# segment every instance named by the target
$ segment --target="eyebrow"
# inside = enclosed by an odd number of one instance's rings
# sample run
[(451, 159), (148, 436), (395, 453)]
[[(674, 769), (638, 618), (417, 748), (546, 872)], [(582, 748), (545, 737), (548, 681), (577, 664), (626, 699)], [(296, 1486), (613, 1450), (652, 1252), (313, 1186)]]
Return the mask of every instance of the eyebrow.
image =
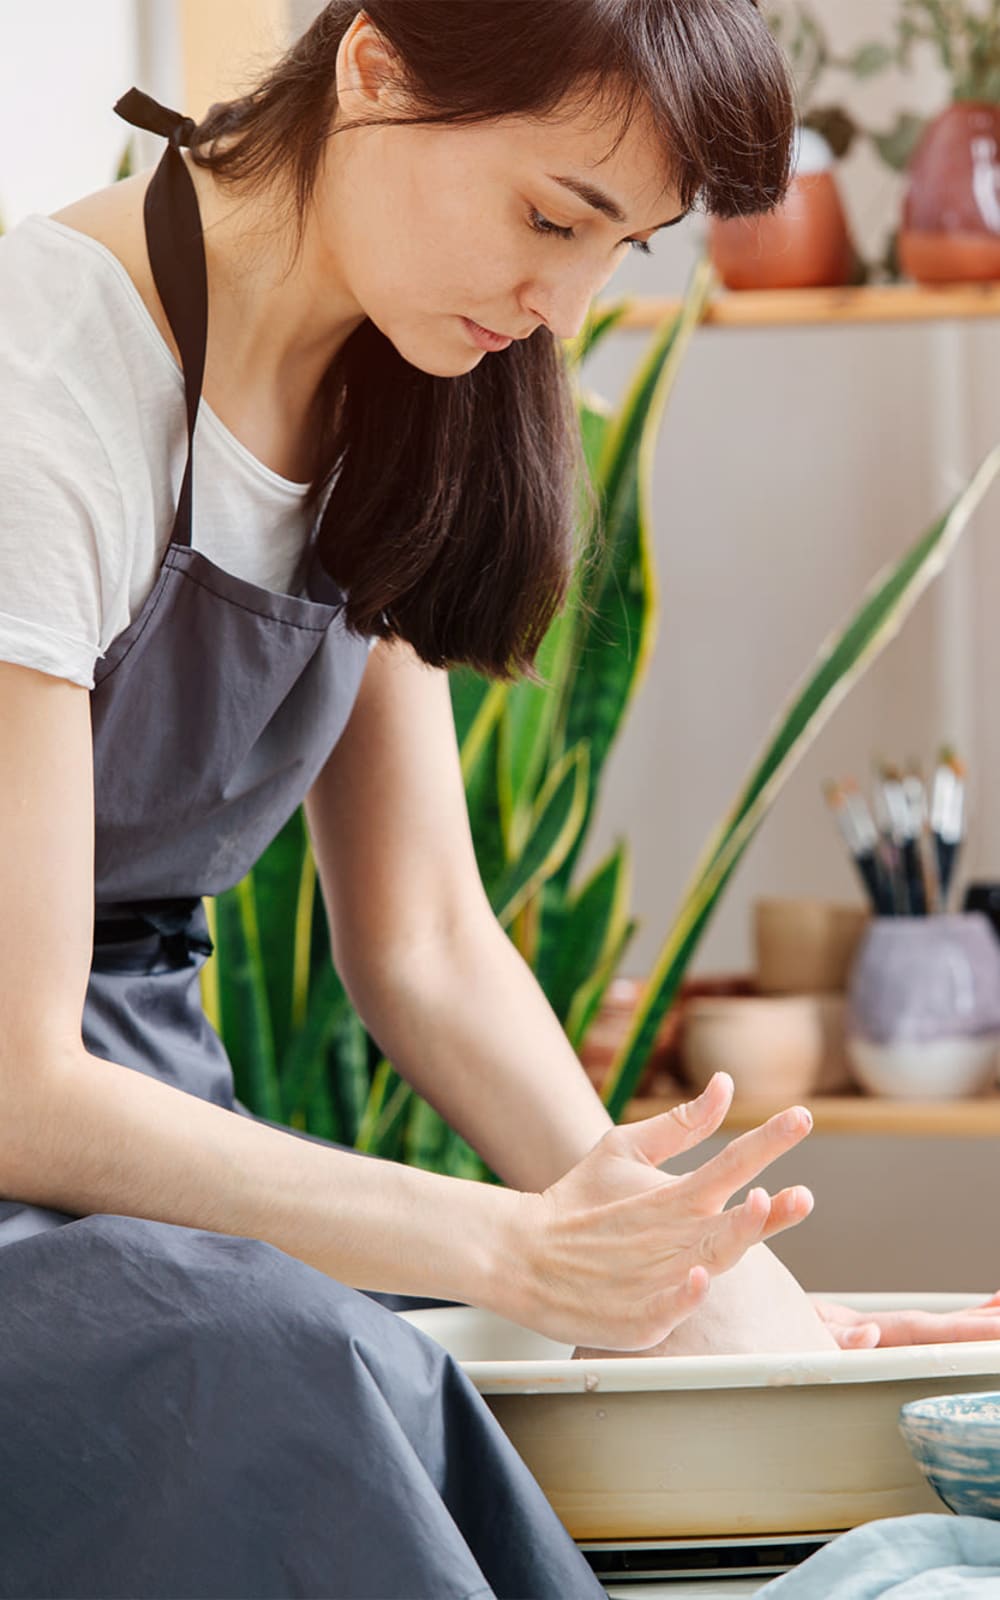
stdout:
[[(553, 181), (568, 189), (592, 208), (617, 223), (626, 224), (627, 218), (622, 208), (614, 199), (599, 188), (587, 182), (568, 175), (545, 174)], [(685, 218), (689, 213), (685, 210), (675, 217), (655, 226), (653, 231), (674, 226)]]

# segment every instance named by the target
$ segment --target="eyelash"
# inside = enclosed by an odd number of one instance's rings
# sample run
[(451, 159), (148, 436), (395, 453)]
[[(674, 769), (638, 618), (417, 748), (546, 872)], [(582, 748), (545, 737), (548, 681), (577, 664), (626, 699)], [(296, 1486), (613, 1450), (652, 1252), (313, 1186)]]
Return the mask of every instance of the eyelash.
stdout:
[[(530, 214), (532, 228), (537, 232), (569, 240), (575, 237), (573, 228), (563, 228), (551, 222), (533, 209)], [(646, 255), (653, 255), (653, 250), (649, 243), (641, 240), (626, 240), (626, 244)]]

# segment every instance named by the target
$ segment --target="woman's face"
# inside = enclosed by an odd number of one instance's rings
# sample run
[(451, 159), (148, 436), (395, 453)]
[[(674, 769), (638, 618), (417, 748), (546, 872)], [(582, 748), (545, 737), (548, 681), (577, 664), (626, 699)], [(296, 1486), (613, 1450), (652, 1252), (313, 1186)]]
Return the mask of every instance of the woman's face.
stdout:
[[(463, 318), (510, 338), (525, 338), (543, 323), (560, 339), (577, 333), (590, 303), (637, 241), (647, 242), (657, 228), (678, 220), (679, 205), (666, 180), (663, 155), (645, 116), (638, 114), (615, 152), (606, 154), (618, 131), (593, 108), (538, 120), (511, 116), (487, 125), (350, 129), (329, 139), (314, 199), (313, 232), (321, 276), (328, 270), (408, 362), (434, 375), (458, 376), (485, 359), (504, 359), (478, 345)], [(388, 116), (399, 107), (386, 83), (387, 58), (379, 36), (361, 12), (342, 42), (338, 59), (339, 119), (348, 123), (365, 116)], [(568, 186), (573, 181), (600, 191), (623, 215), (611, 217)]]

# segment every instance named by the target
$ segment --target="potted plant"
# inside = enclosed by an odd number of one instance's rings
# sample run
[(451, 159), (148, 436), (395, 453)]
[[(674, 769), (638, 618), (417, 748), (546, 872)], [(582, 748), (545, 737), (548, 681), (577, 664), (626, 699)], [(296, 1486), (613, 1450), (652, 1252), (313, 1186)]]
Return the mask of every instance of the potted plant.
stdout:
[(770, 8), (769, 20), (772, 31), (788, 57), (794, 73), (801, 113), (789, 189), (782, 204), (765, 215), (710, 220), (709, 248), (713, 265), (726, 287), (733, 290), (832, 287), (863, 281), (866, 272), (852, 238), (835, 171), (837, 160), (847, 152), (859, 130), (850, 115), (840, 106), (810, 104), (817, 85), (828, 67), (836, 65), (824, 29), (806, 7), (783, 5)]
[[(604, 766), (653, 650), (657, 609), (650, 537), (652, 457), (667, 396), (711, 291), (712, 274), (703, 262), (695, 273), (682, 311), (656, 332), (617, 413), (577, 384), (580, 425), (600, 512), (595, 548), (578, 568), (576, 592), (547, 635), (537, 664), (546, 683), (493, 683), (465, 670), (452, 674), (452, 698), (479, 869), (496, 915), (532, 969), (576, 1049), (581, 1053), (637, 924), (630, 911), (630, 852), (625, 839), (581, 882), (576, 870), (596, 805)], [(333, 968), (316, 875), (299, 812), (247, 878), (209, 907), (217, 952), (203, 972), (206, 1011), (230, 1051), (238, 1097), (256, 1113), (369, 1151), (458, 1176), (494, 1178), (476, 1153), (402, 1080), (367, 1035)], [(953, 507), (875, 585), (840, 636), (830, 642), (777, 724), (736, 803), (707, 847), (654, 967), (627, 1004), (617, 1047), (602, 1062), (602, 1095), (617, 1121), (654, 1063), (656, 1046), (698, 944), (732, 873), (791, 770), (841, 699), (896, 631), (938, 569), (1000, 465), (1000, 450), (991, 456)], [(628, 308), (624, 302), (592, 317), (567, 354), (573, 373)]]
[(886, 63), (909, 69), (918, 49), (934, 50), (950, 84), (950, 105), (926, 125), (911, 116), (901, 120), (908, 178), (897, 247), (899, 264), (905, 274), (925, 284), (1000, 279), (1000, 0), (900, 0), (894, 43), (884, 49)]

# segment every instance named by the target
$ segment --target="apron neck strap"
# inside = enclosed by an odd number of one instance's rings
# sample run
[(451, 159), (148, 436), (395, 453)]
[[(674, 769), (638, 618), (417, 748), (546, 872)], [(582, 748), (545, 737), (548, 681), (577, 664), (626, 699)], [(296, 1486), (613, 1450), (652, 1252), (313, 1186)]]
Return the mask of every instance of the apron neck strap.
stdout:
[(167, 138), (169, 143), (148, 185), (144, 201), (144, 224), (152, 275), (182, 358), (188, 422), (188, 453), (171, 542), (191, 546), (193, 524), (193, 468), (194, 434), (204, 378), (207, 343), (208, 305), (207, 269), (200, 212), (195, 187), (180, 152), (197, 126), (193, 120), (163, 106), (134, 86), (114, 104), (115, 112), (132, 125)]

